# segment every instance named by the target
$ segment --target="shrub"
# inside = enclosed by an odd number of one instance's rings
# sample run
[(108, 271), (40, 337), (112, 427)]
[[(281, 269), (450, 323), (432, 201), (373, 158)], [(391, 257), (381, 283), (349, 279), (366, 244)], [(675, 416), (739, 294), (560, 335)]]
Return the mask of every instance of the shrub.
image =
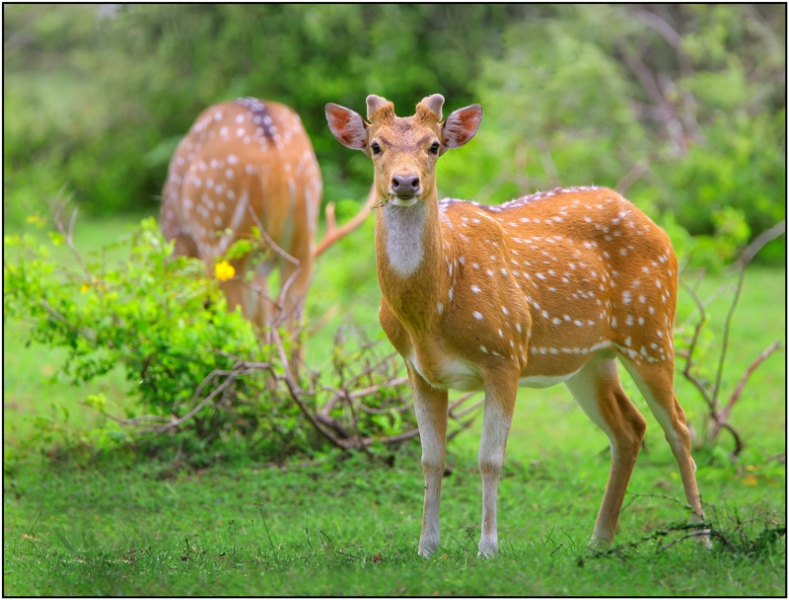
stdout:
[[(4, 313), (7, 318), (31, 317), (30, 341), (70, 349), (60, 373), (74, 384), (89, 381), (122, 364), (143, 413), (166, 419), (191, 407), (196, 389), (206, 396), (216, 392), (222, 381), (214, 378), (201, 386), (209, 372), (231, 370), (239, 355), (259, 360), (267, 352), (249, 322), (237, 311), (229, 312), (216, 281), (203, 277), (203, 263), (182, 257), (171, 258), (172, 244), (165, 243), (154, 220), (149, 218), (121, 244), (128, 248), (128, 260), (115, 269), (100, 262), (83, 263), (81, 272), (60, 270), (47, 257), (47, 245), (30, 235), (4, 237), (6, 251), (16, 251), (18, 262), (4, 264)], [(294, 435), (293, 427), (287, 427), (294, 410), (266, 393), (264, 376), (239, 378), (223, 392), (219, 402), (207, 404), (186, 426), (199, 437), (211, 441), (229, 433), (266, 437), (271, 434)], [(64, 244), (63, 234), (52, 232), (51, 243)], [(126, 419), (137, 419), (136, 411), (128, 411)], [(93, 399), (94, 407), (101, 408), (101, 400)]]
[[(292, 453), (314, 454), (336, 447), (343, 451), (361, 450), (373, 456), (388, 457), (391, 448), (418, 437), (404, 366), (394, 353), (348, 329), (339, 330), (335, 340), (332, 370), (315, 374), (305, 367), (302, 381), (293, 374), (288, 363), (290, 340), (276, 329), (265, 337), (237, 310), (229, 311), (216, 279), (205, 277), (205, 265), (196, 259), (172, 256), (173, 244), (165, 242), (154, 219), (146, 219), (117, 245), (128, 255), (117, 266), (106, 263), (103, 250), (98, 261), (84, 262), (74, 247), (70, 230), (62, 225), (44, 241), (31, 234), (4, 236), (4, 316), (8, 319), (26, 318), (32, 322), (29, 341), (69, 350), (59, 374), (76, 385), (98, 378), (120, 364), (125, 371), (136, 406), (121, 417), (106, 413), (107, 399), (99, 395), (87, 397), (86, 404), (108, 416), (105, 428), (92, 434), (98, 448), (149, 439), (146, 434), (171, 433), (185, 451), (209, 452), (215, 448), (240, 447), (260, 458), (278, 460)], [(47, 257), (51, 244), (70, 246), (78, 268), (64, 269)], [(221, 260), (215, 270), (218, 278), (243, 277)], [(455, 434), (471, 424), (474, 410), (463, 410)], [(230, 247), (227, 254), (240, 252), (261, 240), (240, 240)], [(36, 215), (28, 221), (42, 227), (47, 223)], [(468, 397), (454, 404), (458, 408)]]

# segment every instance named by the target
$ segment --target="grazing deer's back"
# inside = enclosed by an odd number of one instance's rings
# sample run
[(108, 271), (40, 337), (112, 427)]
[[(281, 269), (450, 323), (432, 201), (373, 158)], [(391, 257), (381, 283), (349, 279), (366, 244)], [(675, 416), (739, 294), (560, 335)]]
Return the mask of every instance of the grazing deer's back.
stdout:
[(212, 106), (201, 114), (180, 144), (171, 162), (163, 197), (163, 229), (168, 239), (183, 233), (191, 238), (200, 257), (205, 259), (224, 253), (235, 238), (214, 233), (227, 229), (248, 232), (256, 223), (250, 212), (255, 213), (269, 236), (286, 249), (310, 245), (314, 236), (322, 187), (320, 172), (310, 141), (295, 112), (281, 104), (245, 98)]

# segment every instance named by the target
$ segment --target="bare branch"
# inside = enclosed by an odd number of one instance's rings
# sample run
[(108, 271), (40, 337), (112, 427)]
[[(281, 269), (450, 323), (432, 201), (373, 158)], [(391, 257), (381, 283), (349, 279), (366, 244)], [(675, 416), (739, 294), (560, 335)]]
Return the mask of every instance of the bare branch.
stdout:
[(282, 307), (278, 300), (270, 296), (259, 286), (245, 280), (243, 275), (236, 275), (228, 281), (239, 281), (243, 286), (257, 294), (261, 298), (269, 302), (281, 311)]
[(193, 398), (198, 398), (209, 381), (218, 376), (226, 376), (225, 381), (221, 384), (184, 416), (173, 420), (157, 430), (156, 433), (162, 433), (170, 429), (177, 427), (191, 418), (216, 397), (219, 393), (223, 393), (235, 380), (240, 375), (247, 374), (253, 372), (253, 370), (243, 369), (234, 369), (233, 371), (215, 370), (205, 377), (195, 392)]
[(728, 343), (730, 331), (731, 321), (741, 293), (745, 272), (746, 262), (742, 262), (740, 267), (738, 281), (734, 288), (734, 296), (725, 320), (723, 332), (723, 336), (715, 383), (712, 392), (712, 397), (717, 407), (717, 399), (719, 394), (723, 371), (728, 348)]
[(741, 294), (747, 265), (767, 243), (785, 233), (785, 219), (778, 223), (758, 236), (741, 254), (733, 266), (737, 269), (737, 283), (732, 287), (734, 294), (725, 319), (723, 330), (723, 337), (713, 386), (706, 384), (692, 374), (693, 356), (701, 330), (706, 320), (705, 307), (729, 285), (721, 286), (705, 304), (701, 302), (695, 292), (684, 280), (680, 281), (695, 303), (699, 314), (699, 320), (696, 324), (690, 346), (685, 357), (686, 362), (683, 374), (699, 391), (709, 407), (709, 426), (707, 430), (708, 439), (712, 442), (716, 441), (721, 430), (725, 429), (731, 433), (735, 443), (734, 455), (738, 455), (745, 446), (737, 430), (728, 421), (734, 406), (738, 401), (752, 373), (774, 352), (782, 348), (782, 341), (776, 341), (767, 348), (752, 362), (741, 376), (725, 407), (721, 410), (719, 400), (728, 347), (732, 319)]
[(630, 493), (631, 498), (629, 502), (622, 508), (620, 512), (624, 512), (634, 501), (640, 498), (656, 498), (669, 500), (682, 507), (690, 512), (695, 512), (694, 508), (686, 503), (679, 500), (671, 496), (663, 494), (645, 493)]
[(615, 184), (615, 190), (621, 194), (625, 194), (627, 190), (639, 180), (650, 168), (650, 164), (648, 160), (641, 159), (637, 162), (630, 171), (626, 174)]
[(382, 389), (399, 386), (408, 383), (408, 377), (406, 376), (391, 380), (383, 384), (370, 386), (366, 388), (349, 393), (349, 398), (358, 398), (373, 394)]
[(247, 206), (249, 212), (256, 224), (263, 240), (278, 254), (299, 268), (301, 262), (283, 249), (268, 235), (259, 218), (251, 206)]
[[(75, 206), (69, 221), (67, 229), (60, 217), (62, 211), (71, 200), (67, 197), (62, 202), (58, 203), (53, 200), (49, 206), (53, 219), (55, 225), (58, 231), (63, 237), (67, 245), (73, 256), (89, 280), (93, 278), (91, 273), (82, 259), (73, 242), (73, 231), (77, 215), (80, 207)], [(60, 197), (62, 193), (63, 187), (58, 192), (56, 197)]]
[(147, 423), (156, 423), (163, 424), (168, 422), (168, 418), (166, 417), (155, 415), (142, 415), (137, 417), (126, 419), (122, 419), (105, 412), (103, 414), (113, 421), (123, 426), (136, 427), (141, 426)]
[(358, 420), (355, 412), (354, 403), (350, 399), (347, 393), (343, 390), (345, 392), (344, 396), (346, 400), (351, 416), (352, 424), (356, 433), (356, 439), (360, 444), (363, 451), (369, 456), (371, 456), (366, 444), (362, 443), (364, 439), (359, 428)]
[(735, 448), (732, 454), (737, 457), (745, 446), (739, 434), (736, 430), (730, 423), (726, 422), (721, 423), (719, 418), (717, 414), (715, 416), (715, 421), (719, 424), (721, 428), (725, 429), (730, 432), (730, 433), (734, 439), (735, 444)]
[(683, 371), (683, 376), (691, 382), (698, 390), (714, 415), (716, 411), (716, 406), (713, 398), (700, 380), (693, 375), (691, 371), (693, 358), (700, 332), (705, 322), (706, 316), (705, 308), (692, 288), (681, 279), (680, 284), (686, 289), (696, 304), (700, 314), (700, 318), (695, 327), (691, 343), (687, 353), (685, 367)]
[(449, 407), (449, 411), (450, 415), (454, 412), (453, 411), (462, 405), (471, 398), (477, 395), (478, 392), (469, 392), (464, 394), (459, 398), (452, 402)]
[(291, 372), (285, 351), (278, 331), (274, 327), (271, 331), (285, 371), (284, 380), (292, 398), (298, 407), (314, 428), (330, 442), (337, 447), (343, 449), (348, 449), (348, 444), (339, 439), (317, 420), (316, 416), (309, 409), (304, 402), (301, 396), (301, 390)]
[(745, 248), (738, 259), (735, 264), (744, 266), (748, 264), (765, 245), (775, 239), (786, 233), (786, 221), (782, 220), (772, 227), (762, 232)]
[(375, 186), (373, 184), (370, 189), (367, 200), (358, 213), (351, 219), (339, 228), (336, 226), (335, 209), (333, 203), (327, 204), (325, 211), (327, 228), (325, 236), (318, 244), (313, 252), (313, 257), (317, 258), (334, 243), (360, 226), (363, 221), (365, 220), (376, 201), (377, 197)]
[(463, 422), (460, 423), (460, 427), (456, 430), (447, 436), (447, 441), (451, 441), (453, 439), (458, 435), (472, 426), (476, 419), (476, 417), (472, 417)]
[(342, 425), (336, 420), (319, 412), (318, 412), (315, 413), (315, 418), (324, 425), (332, 429), (338, 433), (343, 439), (349, 439), (352, 437), (350, 432)]
[[(285, 259), (297, 267), (281, 287), (280, 291), (275, 304), (281, 316), (272, 323), (272, 328), (280, 325), (289, 316), (284, 313), (283, 302), (289, 288), (292, 283), (301, 271), (301, 262), (283, 249), (268, 235), (259, 218), (251, 206), (247, 205), (247, 209), (255, 222), (262, 238), (275, 252)], [(294, 304), (294, 309), (298, 315), (299, 302), (297, 300)]]
[(641, 544), (656, 539), (662, 538), (673, 532), (684, 531), (692, 531), (705, 530), (709, 529), (709, 531), (703, 531), (703, 535), (713, 535), (718, 536), (719, 534), (716, 530), (712, 529), (712, 523), (708, 522), (695, 522), (691, 523), (673, 524), (661, 529), (657, 529), (637, 540), (599, 550), (593, 550), (590, 558), (600, 558), (619, 554), (627, 549), (638, 547)]
[(731, 321), (741, 293), (746, 267), (766, 243), (785, 233), (785, 221), (784, 219), (771, 228), (763, 232), (745, 249), (736, 263), (738, 270), (738, 280), (734, 288), (734, 296), (725, 320), (721, 350), (715, 382), (712, 392), (712, 398), (716, 405), (721, 383), (724, 366), (727, 352)]
[(377, 409), (369, 407), (362, 403), (359, 399), (373, 394), (383, 389), (398, 387), (402, 385), (408, 381), (407, 377), (403, 378), (398, 378), (360, 390), (348, 392), (346, 388), (351, 386), (347, 384), (341, 390), (328, 385), (322, 385), (321, 388), (325, 391), (331, 392), (333, 396), (324, 406), (320, 412), (326, 416), (336, 405), (340, 400), (352, 400), (363, 411), (369, 414), (389, 414), (393, 411), (398, 412), (404, 412), (410, 409), (410, 404), (390, 407), (383, 409)]
[(404, 433), (390, 436), (373, 438), (365, 438), (361, 443), (367, 447), (373, 443), (378, 442), (386, 444), (402, 442), (413, 438), (419, 435), (418, 428)]
[(753, 372), (774, 352), (782, 348), (782, 343), (780, 340), (773, 343), (758, 356), (745, 371), (726, 405), (719, 413), (719, 419), (712, 424), (710, 434), (712, 440), (716, 439), (719, 431), (727, 422), (732, 409), (738, 400), (748, 380)]
[(662, 38), (678, 52), (682, 51), (681, 45), (682, 39), (675, 29), (663, 19), (654, 13), (646, 10), (636, 9), (634, 12), (642, 21), (655, 31), (660, 34)]
[(452, 414), (453, 418), (459, 420), (478, 409), (480, 406), (484, 405), (485, 399), (483, 397), (472, 405), (472, 406), (459, 412)]
[(664, 552), (669, 549), (669, 548), (686, 539), (702, 537), (708, 538), (712, 536), (710, 531), (695, 531), (679, 537), (668, 544), (662, 547), (660, 551)]
[(679, 155), (685, 154), (686, 149), (682, 125), (672, 105), (667, 98), (657, 79), (650, 70), (643, 62), (637, 52), (633, 51), (620, 39), (616, 43), (619, 52), (628, 68), (634, 73), (644, 89), (659, 110), (660, 120)]
[(750, 376), (760, 364), (766, 360), (773, 352), (782, 349), (783, 343), (779, 340), (772, 344), (761, 353), (748, 368), (738, 384), (722, 414), (728, 416), (731, 406), (738, 400), (740, 395)]
[(51, 306), (43, 297), (40, 302), (43, 307), (51, 316), (65, 325), (92, 343), (96, 343), (96, 333), (87, 328), (80, 328), (71, 323), (70, 321)]

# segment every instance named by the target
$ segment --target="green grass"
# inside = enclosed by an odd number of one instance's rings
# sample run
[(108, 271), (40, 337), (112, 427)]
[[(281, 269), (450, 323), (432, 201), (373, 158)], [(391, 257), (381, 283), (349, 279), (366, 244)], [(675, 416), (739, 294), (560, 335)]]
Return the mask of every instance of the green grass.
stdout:
[[(756, 372), (731, 418), (748, 445), (740, 463), (731, 463), (718, 452), (697, 449), (698, 482), (710, 520), (734, 542), (734, 550), (719, 543), (709, 552), (686, 540), (661, 551), (678, 533), (661, 542), (653, 538), (612, 556), (595, 558), (585, 549), (608, 475), (607, 439), (581, 412), (564, 387), (520, 391), (499, 499), (500, 559), (489, 561), (476, 559), (481, 502), (475, 455), (480, 423), (450, 445), (448, 460), (454, 471), (446, 480), (442, 500), (442, 549), (429, 562), (415, 556), (421, 522), (422, 481), (417, 444), (400, 451), (392, 469), (371, 464), (359, 456), (341, 464), (266, 466), (251, 457), (197, 471), (155, 460), (108, 458), (83, 465), (47, 453), (59, 438), (36, 438), (41, 418), (51, 417), (60, 428), (88, 433), (98, 417), (80, 403), (100, 389), (119, 409), (131, 402), (123, 375), (115, 371), (103, 381), (79, 388), (47, 383), (63, 352), (24, 344), (24, 324), (7, 322), (4, 326), (4, 411), (3, 578), (5, 595), (633, 595), (786, 596), (786, 538), (756, 554), (746, 551), (762, 529), (785, 523), (786, 489), (785, 464), (770, 458), (785, 452), (785, 355), (774, 355)], [(321, 258), (306, 309), (311, 320), (332, 317), (308, 340), (307, 362), (318, 370), (328, 363), (332, 338), (339, 324), (355, 322), (377, 337), (378, 292), (370, 222)], [(688, 517), (681, 505), (682, 492), (676, 466), (660, 429), (626, 375), (624, 386), (648, 421), (646, 450), (640, 454), (621, 516), (617, 543), (635, 542)], [(749, 270), (732, 330), (724, 390), (731, 391), (745, 368), (766, 345), (785, 336), (785, 272), (756, 268)], [(125, 226), (122, 222), (85, 221), (76, 230), (88, 246), (119, 237)], [(703, 405), (692, 387), (678, 375), (676, 390), (692, 422), (700, 427)], [(711, 332), (718, 332), (729, 303), (721, 296), (709, 306)], [(718, 288), (722, 279), (712, 278), (702, 284), (702, 298)], [(681, 296), (680, 318), (690, 315), (693, 303)]]
[[(534, 467), (510, 461), (501, 484), (500, 519), (501, 556), (496, 562), (475, 559), (479, 512), (479, 484), (472, 457), (456, 458), (455, 473), (446, 479), (442, 511), (443, 545), (436, 558), (427, 562), (415, 554), (420, 525), (421, 475), (416, 458), (386, 470), (357, 462), (337, 471), (317, 467), (212, 469), (205, 472), (175, 474), (159, 466), (137, 466), (130, 469), (22, 471), (12, 476), (4, 507), (4, 590), (11, 595), (428, 595), (541, 595), (785, 595), (785, 554), (780, 544), (756, 558), (717, 547), (709, 552), (684, 541), (661, 554), (655, 540), (621, 556), (592, 559), (584, 547), (602, 491), (606, 460), (603, 456), (557, 455)], [(668, 500), (640, 497), (622, 513), (622, 540), (639, 539), (653, 528), (684, 519), (684, 511)], [(741, 497), (736, 482), (726, 493), (726, 502), (737, 506), (741, 516), (758, 516), (762, 522), (778, 518), (779, 503), (771, 507), (764, 501), (765, 490)], [(654, 480), (645, 488), (637, 481), (633, 487), (640, 492), (664, 493), (660, 480), (670, 479), (672, 465), (641, 463), (636, 468)], [(784, 484), (779, 480), (768, 485), (774, 492)], [(712, 483), (701, 476), (702, 487)]]

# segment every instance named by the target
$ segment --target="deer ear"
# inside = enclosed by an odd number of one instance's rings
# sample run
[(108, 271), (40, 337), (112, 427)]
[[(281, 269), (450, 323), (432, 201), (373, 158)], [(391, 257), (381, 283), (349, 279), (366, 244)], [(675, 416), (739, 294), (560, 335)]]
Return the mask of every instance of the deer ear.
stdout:
[(349, 109), (333, 103), (327, 103), (325, 110), (327, 119), (331, 132), (337, 140), (348, 148), (362, 150), (366, 148), (368, 126), (359, 114)]
[(480, 105), (474, 104), (454, 111), (448, 116), (442, 127), (443, 144), (446, 149), (457, 148), (462, 146), (470, 140), (476, 133), (482, 117), (482, 109)]

